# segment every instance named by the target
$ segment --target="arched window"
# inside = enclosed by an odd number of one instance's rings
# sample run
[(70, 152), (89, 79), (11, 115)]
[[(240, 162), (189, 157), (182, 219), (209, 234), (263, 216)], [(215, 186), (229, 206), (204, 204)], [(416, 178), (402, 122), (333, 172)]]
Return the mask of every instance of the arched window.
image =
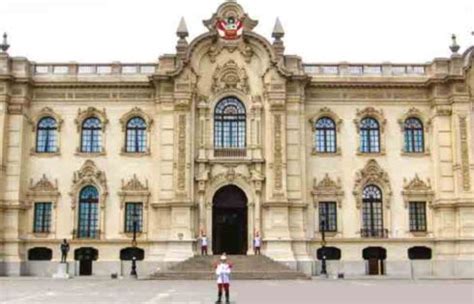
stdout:
[(327, 117), (323, 117), (316, 122), (316, 152), (323, 153), (336, 153), (336, 126), (335, 122), (331, 119)]
[(146, 134), (147, 127), (146, 122), (142, 118), (138, 117), (134, 117), (128, 121), (126, 128), (126, 153), (145, 153), (147, 149), (147, 132)]
[(411, 117), (413, 118), (408, 118), (405, 122), (404, 126), (405, 140), (405, 152), (410, 153), (424, 153), (424, 130), (422, 122), (419, 119)]
[(386, 237), (386, 233), (383, 227), (383, 217), (382, 198), (382, 194), (381, 189), (374, 185), (369, 185), (364, 188), (362, 196), (362, 224), (361, 237), (379, 237), (381, 238)]
[(101, 122), (97, 117), (92, 117), (85, 120), (82, 126), (81, 147), (81, 152), (88, 153), (100, 153), (102, 149), (101, 146), (101, 135), (102, 127)]
[(37, 128), (37, 132), (36, 153), (53, 153), (57, 152), (57, 137), (56, 133), (57, 129), (57, 122), (54, 118), (50, 117), (46, 117), (41, 119), (38, 123)]
[(246, 111), (243, 103), (234, 97), (227, 97), (219, 102), (215, 108), (214, 123), (214, 144), (216, 149), (244, 149), (246, 146)]
[(365, 118), (361, 121), (360, 127), (361, 153), (380, 153), (380, 128), (379, 123), (374, 119), (369, 117)]
[(99, 196), (98, 192), (96, 188), (92, 186), (87, 186), (81, 190), (79, 197), (79, 213), (78, 224), (79, 222), (77, 237), (80, 238), (96, 238), (99, 236), (98, 225), (98, 208)]

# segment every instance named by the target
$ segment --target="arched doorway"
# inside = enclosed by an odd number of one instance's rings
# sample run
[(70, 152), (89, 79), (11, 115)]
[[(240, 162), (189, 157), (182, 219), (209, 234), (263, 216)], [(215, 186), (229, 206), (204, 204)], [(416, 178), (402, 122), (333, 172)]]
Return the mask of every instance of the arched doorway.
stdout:
[(247, 198), (244, 192), (236, 186), (230, 185), (222, 188), (215, 193), (213, 200), (213, 213), (212, 238), (213, 254), (220, 254), (224, 253), (238, 255), (245, 255), (247, 251), (247, 236), (248, 232), (247, 217)]
[(88, 247), (83, 247), (76, 249), (74, 252), (74, 259), (79, 262), (79, 275), (82, 276), (89, 276), (93, 274), (93, 261), (96, 261), (98, 258), (98, 250), (94, 248)]
[(371, 275), (384, 275), (385, 273), (385, 269), (384, 260), (385, 262), (387, 256), (387, 252), (385, 248), (381, 247), (368, 247), (363, 250), (363, 257), (367, 262), (368, 260), (368, 274)]

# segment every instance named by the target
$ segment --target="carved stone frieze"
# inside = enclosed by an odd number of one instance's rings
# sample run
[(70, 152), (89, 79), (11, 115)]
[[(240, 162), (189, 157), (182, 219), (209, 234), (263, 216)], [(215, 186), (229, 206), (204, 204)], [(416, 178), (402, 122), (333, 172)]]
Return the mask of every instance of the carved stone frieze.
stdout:
[(144, 185), (138, 178), (135, 174), (127, 183), (122, 179), (121, 191), (117, 192), (120, 198), (121, 206), (123, 209), (126, 202), (142, 202), (145, 208), (148, 208), (149, 199), (151, 195), (148, 184), (148, 180), (146, 180)]
[(56, 120), (57, 128), (58, 131), (61, 131), (61, 127), (63, 123), (63, 120), (59, 114), (57, 114), (54, 110), (49, 107), (44, 107), (37, 113), (29, 119), (28, 120), (32, 127), (32, 131), (35, 132), (38, 124), (43, 118), (50, 117)]
[(318, 203), (321, 201), (334, 201), (338, 203), (338, 207), (342, 207), (342, 200), (344, 193), (342, 186), (341, 180), (339, 178), (335, 181), (330, 178), (329, 174), (326, 174), (324, 178), (320, 182), (315, 178), (313, 181), (313, 188), (312, 192), (314, 203)]
[(387, 121), (384, 115), (383, 110), (378, 110), (373, 107), (368, 107), (362, 110), (358, 109), (357, 110), (356, 117), (354, 120), (354, 124), (355, 122), (357, 132), (360, 132), (360, 126), (361, 122), (363, 119), (368, 117), (376, 119), (378, 121), (382, 133), (384, 132)]
[(410, 181), (404, 178), (404, 184), (403, 188), (402, 195), (404, 199), (405, 207), (406, 209), (408, 206), (410, 201), (415, 201), (426, 202), (430, 207), (434, 196), (434, 191), (432, 190), (431, 183), (429, 179), (426, 182), (419, 178), (417, 173), (414, 178)]
[(87, 119), (91, 117), (95, 117), (99, 119), (101, 121), (102, 127), (102, 132), (105, 132), (105, 128), (108, 123), (108, 121), (105, 108), (101, 111), (94, 107), (88, 107), (87, 109), (83, 110), (79, 109), (78, 111), (78, 115), (75, 121), (77, 128), (77, 132), (80, 132), (82, 127), (83, 122)]
[(178, 136), (177, 140), (178, 144), (177, 161), (177, 196), (182, 196), (186, 189), (186, 114), (178, 114), (178, 130), (177, 134)]
[(467, 125), (467, 116), (460, 116), (459, 119), (460, 136), (461, 152), (461, 164), (462, 180), (463, 190), (467, 192), (471, 190), (470, 175), (470, 168), (469, 153), (469, 149)]
[(79, 193), (84, 187), (89, 185), (97, 187), (99, 191), (100, 195), (100, 204), (101, 208), (105, 208), (105, 199), (108, 194), (107, 179), (104, 171), (99, 170), (93, 161), (87, 160), (83, 165), (78, 171), (74, 172), (73, 179), (73, 183), (70, 194), (72, 198), (72, 209), (77, 205)]
[(53, 182), (48, 179), (46, 175), (43, 175), (41, 179), (38, 182), (34, 183), (33, 179), (30, 180), (30, 184), (26, 193), (26, 200), (28, 205), (31, 206), (33, 205), (35, 201), (47, 202), (51, 202), (53, 205), (53, 207), (56, 207), (56, 203), (60, 194), (58, 190), (58, 186), (57, 179)]
[(247, 73), (244, 68), (240, 68), (234, 60), (230, 60), (222, 66), (217, 66), (213, 76), (213, 81), (211, 90), (215, 95), (223, 91), (235, 89), (247, 94), (249, 93), (249, 89), (248, 78)]
[(282, 114), (275, 114), (274, 117), (274, 183), (275, 191), (278, 193), (282, 192), (283, 188), (283, 152), (282, 129)]

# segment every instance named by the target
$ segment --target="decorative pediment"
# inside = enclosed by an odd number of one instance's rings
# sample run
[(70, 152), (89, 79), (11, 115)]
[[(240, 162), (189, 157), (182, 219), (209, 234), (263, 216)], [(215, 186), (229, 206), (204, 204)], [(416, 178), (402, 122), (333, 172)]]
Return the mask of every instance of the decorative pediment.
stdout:
[(58, 132), (59, 130), (60, 132), (63, 121), (63, 120), (60, 115), (55, 112), (50, 107), (47, 107), (43, 108), (37, 113), (29, 119), (28, 120), (32, 127), (32, 131), (36, 133), (37, 126), (38, 124), (43, 118), (50, 117), (56, 120), (57, 128)]
[(211, 90), (215, 94), (228, 90), (238, 90), (248, 95), (249, 91), (248, 77), (244, 68), (240, 68), (234, 60), (230, 60), (222, 66), (217, 66), (213, 76), (213, 82)]
[(138, 179), (135, 174), (130, 180), (126, 182), (122, 178), (122, 184), (121, 189), (118, 193), (121, 203), (121, 208), (123, 208), (126, 202), (139, 202), (143, 203), (145, 208), (148, 208), (149, 199), (151, 195), (148, 184), (146, 179), (144, 184)]
[(131, 118), (139, 117), (142, 118), (145, 122), (147, 126), (148, 130), (153, 122), (153, 119), (145, 112), (141, 109), (137, 107), (135, 107), (123, 115), (120, 119), (120, 123), (122, 127), (122, 131), (125, 132), (126, 130), (127, 124)]
[(366, 165), (363, 169), (356, 173), (355, 186), (354, 185), (353, 195), (356, 197), (357, 207), (360, 208), (362, 204), (362, 193), (365, 187), (369, 185), (375, 185), (381, 188), (383, 192), (384, 203), (387, 208), (391, 208), (389, 204), (392, 193), (389, 177), (387, 173), (382, 169), (376, 161), (372, 159)]
[(423, 201), (430, 205), (434, 197), (434, 192), (432, 188), (431, 183), (429, 179), (427, 179), (427, 182), (424, 181), (416, 174), (414, 178), (409, 182), (405, 177), (402, 195), (404, 197), (405, 207), (408, 207), (409, 201)]
[(424, 128), (426, 132), (430, 130), (431, 124), (431, 119), (428, 119), (426, 115), (421, 111), (418, 109), (413, 107), (408, 110), (398, 121), (399, 124), (402, 132), (405, 130), (405, 121), (409, 118), (413, 117), (419, 119), (423, 124)]
[(234, 40), (240, 38), (242, 30), (251, 31), (258, 25), (258, 21), (251, 19), (244, 11), (243, 7), (235, 1), (227, 1), (222, 4), (219, 7), (210, 19), (203, 21), (204, 25), (212, 32), (217, 32), (223, 40)]
[(312, 116), (309, 120), (313, 129), (313, 131), (315, 131), (315, 127), (318, 120), (324, 117), (327, 117), (331, 119), (335, 122), (338, 133), (339, 132), (343, 123), (343, 120), (333, 111), (329, 108), (328, 107), (324, 107), (319, 110), (319, 112)]
[(75, 121), (77, 127), (77, 131), (80, 132), (82, 127), (83, 122), (88, 118), (92, 117), (96, 117), (97, 118), (101, 121), (102, 126), (102, 130), (104, 133), (105, 129), (106, 124), (107, 125), (108, 121), (105, 108), (101, 111), (94, 107), (88, 107), (87, 109), (83, 110), (79, 109), (78, 111), (78, 115)]
[(336, 201), (339, 207), (342, 207), (342, 199), (344, 195), (344, 191), (342, 189), (342, 184), (339, 178), (336, 181), (330, 178), (329, 174), (326, 174), (324, 178), (320, 182), (315, 178), (313, 181), (313, 189), (312, 193), (313, 197), (315, 203), (318, 203), (322, 201)]
[(58, 184), (56, 179), (54, 183), (48, 179), (46, 175), (43, 175), (41, 179), (38, 182), (34, 183), (33, 179), (30, 180), (30, 184), (27, 191), (26, 196), (28, 204), (31, 206), (35, 201), (52, 202), (54, 207), (60, 194), (58, 190)]
[(105, 207), (105, 199), (108, 194), (107, 182), (105, 172), (99, 170), (93, 161), (87, 160), (80, 169), (73, 174), (73, 185), (70, 194), (72, 198), (72, 207), (75, 208), (78, 198), (79, 193), (83, 187), (91, 185), (97, 187), (99, 191), (100, 195), (100, 204), (102, 208)]
[(369, 117), (373, 118), (377, 120), (380, 126), (381, 132), (384, 132), (387, 121), (384, 115), (383, 110), (378, 110), (373, 107), (368, 107), (362, 110), (358, 109), (357, 110), (356, 119), (355, 117), (354, 122), (355, 123), (357, 132), (360, 132), (360, 125), (362, 120)]

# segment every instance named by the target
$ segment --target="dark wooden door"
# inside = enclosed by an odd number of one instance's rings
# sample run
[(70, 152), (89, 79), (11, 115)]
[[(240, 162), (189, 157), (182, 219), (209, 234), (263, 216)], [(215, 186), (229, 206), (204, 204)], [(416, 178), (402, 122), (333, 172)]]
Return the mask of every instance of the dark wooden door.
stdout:
[(81, 260), (80, 263), (79, 275), (82, 276), (88, 276), (92, 275), (92, 260)]
[(380, 270), (379, 268), (380, 260), (378, 259), (372, 258), (368, 260), (369, 270), (369, 275), (378, 275), (380, 274)]

